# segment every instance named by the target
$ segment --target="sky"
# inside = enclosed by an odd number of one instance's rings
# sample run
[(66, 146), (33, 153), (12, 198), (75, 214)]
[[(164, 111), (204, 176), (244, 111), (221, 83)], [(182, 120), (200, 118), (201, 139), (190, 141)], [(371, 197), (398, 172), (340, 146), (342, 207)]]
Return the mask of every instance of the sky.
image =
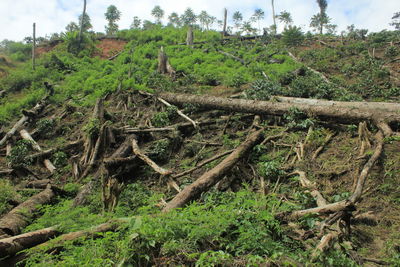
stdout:
[[(163, 23), (167, 22), (166, 17), (172, 12), (182, 13), (187, 7), (191, 7), (197, 14), (204, 10), (221, 20), (223, 16), (223, 9), (227, 7), (229, 19), (235, 11), (240, 11), (246, 20), (254, 13), (255, 8), (261, 8), (265, 13), (265, 17), (261, 23), (263, 27), (271, 26), (272, 22), (271, 0), (167, 0), (166, 0), (87, 0), (87, 12), (91, 18), (95, 32), (104, 32), (105, 19), (104, 14), (109, 5), (114, 4), (122, 13), (121, 19), (118, 23), (121, 29), (129, 28), (134, 16), (154, 21), (154, 17), (150, 16), (152, 8), (156, 5), (160, 5), (166, 15)], [(49, 0), (45, 1), (33, 0), (0, 0), (0, 40), (6, 39), (20, 41), (25, 37), (32, 35), (32, 23), (36, 22), (37, 36), (45, 36), (55, 32), (65, 31), (65, 26), (72, 21), (76, 21), (83, 8), (83, 0)], [(353, 24), (358, 28), (365, 28), (372, 32), (388, 29), (394, 29), (389, 24), (394, 13), (400, 11), (400, 0), (328, 0), (328, 14), (332, 19), (332, 23), (338, 25), (338, 32), (345, 30), (347, 26)], [(315, 0), (275, 0), (275, 8), (277, 14), (285, 10), (291, 13), (294, 21), (294, 25), (301, 26), (305, 32), (309, 29), (310, 17), (318, 12), (318, 6)], [(233, 25), (231, 18), (228, 22)]]

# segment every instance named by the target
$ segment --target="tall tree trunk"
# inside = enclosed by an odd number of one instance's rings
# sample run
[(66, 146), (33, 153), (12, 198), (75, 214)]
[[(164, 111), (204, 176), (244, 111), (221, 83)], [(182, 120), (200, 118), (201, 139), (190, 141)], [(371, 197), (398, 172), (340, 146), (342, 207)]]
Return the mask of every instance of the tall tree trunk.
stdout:
[(82, 40), (84, 19), (86, 12), (86, 4), (87, 4), (86, 0), (84, 0), (84, 5), (82, 15), (80, 28), (79, 37), (79, 48), (80, 48)]
[(223, 32), (223, 36), (224, 36), (228, 35), (226, 34), (227, 24), (227, 10), (228, 9), (224, 8), (224, 17)]
[(271, 0), (272, 9), (273, 21), (275, 29), (275, 34), (277, 33), (277, 29), (276, 18), (275, 11), (274, 0)]
[(35, 54), (36, 38), (36, 23), (33, 23), (33, 36), (32, 53), (32, 69), (35, 70)]

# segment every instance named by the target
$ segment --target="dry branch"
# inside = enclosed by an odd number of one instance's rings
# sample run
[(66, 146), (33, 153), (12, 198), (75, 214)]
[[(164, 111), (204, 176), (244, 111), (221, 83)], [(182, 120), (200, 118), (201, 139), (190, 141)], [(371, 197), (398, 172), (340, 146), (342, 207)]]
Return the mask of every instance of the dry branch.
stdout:
[(186, 175), (191, 173), (207, 164), (216, 160), (229, 154), (233, 152), (235, 150), (231, 150), (224, 152), (220, 154), (213, 156), (213, 157), (206, 160), (197, 165), (197, 166), (190, 169), (181, 173), (174, 175), (173, 178), (178, 178)]
[[(196, 122), (191, 119), (191, 118), (186, 115), (181, 111), (178, 108), (176, 111), (178, 114), (179, 115), (183, 118), (191, 123), (194, 127), (194, 128), (198, 128), (198, 126)], [(169, 107), (173, 106), (172, 105), (163, 99), (159, 97), (157, 99), (164, 104)]]
[[(33, 149), (39, 152), (43, 151), (42, 150), (38, 143), (35, 141), (29, 133), (29, 132), (24, 129), (23, 128), (20, 132), (21, 137), (25, 140), (27, 140), (31, 142)], [(52, 173), (56, 170), (56, 168), (49, 159), (44, 159), (44, 162), (43, 162), (46, 168)]]
[(238, 147), (226, 158), (219, 164), (215, 167), (209, 171), (205, 173), (200, 177), (193, 183), (185, 188), (171, 200), (163, 210), (163, 212), (167, 212), (175, 208), (181, 207), (188, 203), (189, 201), (197, 198), (200, 194), (214, 185), (227, 173), (231, 170), (231, 169), (253, 146), (257, 144), (262, 137), (263, 129), (253, 132), (239, 147)]
[(23, 115), (19, 121), (14, 125), (10, 131), (6, 133), (6, 134), (0, 141), (0, 147), (6, 144), (7, 140), (15, 134), (20, 128), (24, 126), (25, 122), (27, 122), (31, 117), (35, 117), (36, 116), (43, 110), (46, 105), (46, 103), (48, 96), (46, 96), (40, 101), (31, 109), (27, 111), (22, 111)]
[(319, 207), (326, 206), (328, 202), (326, 200), (322, 195), (317, 189), (315, 183), (311, 182), (306, 176), (306, 172), (297, 170), (290, 174), (291, 175), (295, 174), (299, 175), (299, 180), (301, 185), (306, 188), (312, 191), (310, 193), (316, 200), (318, 208)]
[(132, 139), (132, 146), (133, 152), (134, 154), (148, 165), (156, 172), (162, 175), (167, 175), (171, 174), (171, 171), (160, 167), (153, 161), (141, 151), (137, 143), (136, 139)]

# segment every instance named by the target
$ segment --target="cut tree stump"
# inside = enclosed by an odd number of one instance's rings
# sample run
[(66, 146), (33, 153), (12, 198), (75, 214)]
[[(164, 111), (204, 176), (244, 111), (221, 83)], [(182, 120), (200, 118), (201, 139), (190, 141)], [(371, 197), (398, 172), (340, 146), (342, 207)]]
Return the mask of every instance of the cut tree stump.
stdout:
[(198, 178), (195, 182), (188, 186), (187, 186), (170, 201), (163, 210), (163, 212), (167, 212), (175, 208), (182, 207), (190, 201), (199, 197), (201, 193), (209, 189), (214, 185), (229, 172), (236, 163), (259, 142), (262, 137), (264, 128), (253, 133), (227, 157), (220, 163), (215, 167)]

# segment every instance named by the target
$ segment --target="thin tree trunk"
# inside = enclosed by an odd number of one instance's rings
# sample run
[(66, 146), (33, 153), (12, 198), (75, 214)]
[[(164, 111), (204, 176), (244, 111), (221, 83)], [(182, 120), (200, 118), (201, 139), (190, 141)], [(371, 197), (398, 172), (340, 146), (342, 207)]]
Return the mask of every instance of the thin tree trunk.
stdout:
[(277, 33), (277, 29), (276, 18), (275, 11), (274, 0), (271, 0), (272, 9), (273, 21), (275, 29), (275, 34)]
[(223, 32), (223, 36), (226, 36), (227, 34), (226, 30), (227, 28), (227, 10), (228, 9), (224, 8), (224, 17)]
[(32, 53), (32, 69), (35, 70), (35, 55), (36, 39), (36, 23), (33, 23), (33, 36)]
[(79, 35), (79, 49), (81, 46), (83, 33), (84, 21), (85, 16), (86, 12), (86, 6), (87, 2), (88, 1), (84, 0), (84, 5), (82, 15), (81, 21), (81, 25)]
[(182, 207), (190, 201), (199, 197), (201, 193), (207, 190), (217, 183), (220, 179), (224, 177), (232, 168), (246, 153), (250, 151), (253, 146), (257, 144), (257, 142), (262, 138), (263, 129), (256, 131), (249, 135), (245, 142), (238, 147), (227, 157), (220, 163), (215, 167), (198, 178), (195, 182), (188, 186), (187, 186), (171, 200), (163, 210), (163, 212), (167, 212), (175, 208)]
[(193, 29), (191, 25), (189, 25), (187, 33), (186, 44), (189, 46), (193, 46), (194, 42), (194, 38)]

